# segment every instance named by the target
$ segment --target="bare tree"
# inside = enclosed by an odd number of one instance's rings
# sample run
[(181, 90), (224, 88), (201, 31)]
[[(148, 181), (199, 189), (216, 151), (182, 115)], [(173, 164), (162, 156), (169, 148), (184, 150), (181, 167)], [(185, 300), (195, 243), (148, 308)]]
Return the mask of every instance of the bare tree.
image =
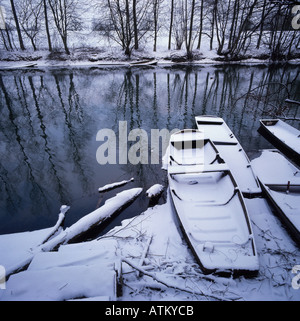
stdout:
[(185, 15), (184, 4), (184, 0), (177, 0), (174, 5), (174, 23), (173, 34), (175, 42), (176, 50), (180, 50), (185, 39), (186, 22)]
[(15, 23), (17, 31), (20, 47), (21, 50), (25, 50), (25, 46), (24, 45), (22, 36), (21, 31), (17, 14), (14, 2), (14, 0), (10, 0), (11, 7), (14, 18)]
[(137, 1), (135, 0), (133, 0), (132, 9), (133, 17), (133, 21), (134, 37), (134, 41), (135, 45), (134, 47), (137, 51), (139, 48), (138, 31), (137, 16), (137, 10), (136, 12), (137, 6)]
[(36, 42), (36, 38), (41, 28), (42, 1), (40, 0), (36, 1), (32, 0), (23, 0), (19, 5), (19, 22), (22, 29), (26, 35), (30, 40), (34, 50), (35, 52), (37, 49)]
[(45, 25), (46, 31), (47, 36), (48, 44), (49, 51), (52, 51), (52, 46), (50, 33), (49, 29), (48, 14), (47, 1), (45, 0), (43, 0), (44, 14)]
[(158, 21), (159, 9), (160, 1), (158, 0), (153, 0), (153, 12), (154, 30), (154, 42), (153, 51), (156, 52), (157, 48), (157, 44), (158, 26)]
[(149, 21), (151, 20), (149, 17), (150, 13), (149, 9), (151, 4), (150, 0), (143, 1), (135, 0), (132, 1), (128, 0), (107, 0), (106, 6), (101, 6), (101, 9), (108, 13), (105, 19), (99, 23), (98, 28), (102, 30), (106, 35), (108, 37), (120, 44), (126, 55), (130, 56), (133, 48), (138, 49), (140, 41), (143, 37), (150, 29)]
[(53, 16), (55, 25), (62, 40), (65, 51), (69, 56), (70, 52), (68, 46), (68, 36), (69, 30), (77, 28), (80, 24), (80, 20), (78, 17), (77, 12), (78, 0), (48, 0), (49, 5), (51, 9)]
[(171, 11), (170, 20), (169, 32), (168, 49), (169, 50), (171, 49), (172, 33), (173, 26), (174, 14), (174, 0), (171, 0), (171, 9), (170, 7)]
[[(191, 4), (190, 5), (190, 9), (189, 11), (188, 4), (188, 0), (185, 1), (186, 19), (186, 47), (188, 60), (192, 58), (193, 40), (193, 33), (194, 23), (195, 5), (195, 0), (192, 0)], [(188, 19), (189, 21), (189, 26), (188, 23)]]
[(199, 33), (197, 49), (200, 50), (201, 42), (202, 38), (203, 26), (203, 21), (204, 5), (204, 0), (201, 0), (200, 15), (200, 16)]

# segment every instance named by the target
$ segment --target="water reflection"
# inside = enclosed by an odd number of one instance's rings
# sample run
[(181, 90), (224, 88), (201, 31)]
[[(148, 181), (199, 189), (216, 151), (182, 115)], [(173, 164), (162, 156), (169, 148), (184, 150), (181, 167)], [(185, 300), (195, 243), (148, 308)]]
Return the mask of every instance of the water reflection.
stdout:
[[(267, 147), (268, 143), (256, 132), (259, 118), (267, 112), (283, 112), (288, 117), (300, 117), (300, 109), (292, 105), (287, 106), (283, 101), (287, 98), (300, 100), (300, 67), (289, 65), (277, 67), (223, 66), (191, 67), (174, 67), (143, 69), (136, 68), (104, 69), (58, 69), (5, 72), (0, 72), (0, 234), (46, 227), (55, 223), (60, 204), (68, 204), (72, 206), (67, 218), (67, 225), (72, 223), (88, 212), (94, 210), (98, 201), (97, 188), (105, 184), (134, 177), (136, 181), (131, 186), (140, 186), (146, 189), (156, 183), (167, 184), (166, 177), (161, 170), (161, 165), (99, 165), (96, 160), (96, 151), (100, 144), (96, 140), (97, 133), (100, 129), (107, 128), (113, 129), (118, 137), (119, 121), (127, 121), (129, 131), (136, 128), (144, 129), (150, 137), (151, 129), (195, 128), (194, 115), (209, 114), (217, 115), (224, 118), (243, 145), (246, 151)], [(147, 206), (147, 200), (143, 197), (123, 215), (135, 215)], [(298, 122), (289, 122), (295, 126), (299, 126)]]

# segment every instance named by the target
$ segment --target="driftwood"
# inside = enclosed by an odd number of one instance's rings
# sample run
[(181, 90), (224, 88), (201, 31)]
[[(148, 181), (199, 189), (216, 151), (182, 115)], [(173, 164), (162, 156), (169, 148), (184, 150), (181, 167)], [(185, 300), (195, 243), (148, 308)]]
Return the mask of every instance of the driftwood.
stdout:
[(65, 214), (70, 208), (69, 206), (63, 205), (60, 209), (59, 217), (57, 222), (48, 235), (41, 244), (45, 244), (48, 241), (53, 237), (56, 235), (54, 234), (60, 233), (60, 231), (63, 227), (63, 226), (65, 219)]
[(42, 252), (49, 252), (57, 249), (60, 245), (67, 244), (73, 241), (77, 238), (81, 236), (92, 228), (101, 224), (109, 218), (116, 214), (121, 212), (124, 208), (130, 204), (139, 196), (142, 191), (142, 188), (135, 188), (130, 190), (124, 191), (118, 194), (114, 197), (106, 201), (106, 202), (103, 206), (79, 220), (70, 227), (62, 231), (57, 235), (55, 235), (59, 230), (64, 218), (64, 214), (69, 208), (62, 206), (58, 221), (44, 241), (40, 245), (33, 249), (31, 249), (31, 253), (27, 258), (11, 267), (6, 271), (7, 278), (11, 275), (27, 268), (37, 253)]
[(153, 207), (158, 204), (158, 202), (164, 190), (164, 186), (163, 186), (159, 184), (155, 184), (146, 191), (146, 194), (149, 199), (149, 202), (148, 207)]
[(118, 194), (114, 197), (106, 201), (104, 205), (98, 209), (80, 219), (70, 227), (65, 230), (56, 237), (51, 240), (42, 246), (42, 251), (51, 251), (57, 249), (61, 245), (71, 243), (82, 237), (85, 234), (92, 229), (104, 223), (106, 220), (115, 215), (118, 214), (131, 204), (140, 194), (143, 190), (140, 188), (135, 188), (130, 190), (126, 190)]
[[(138, 266), (142, 268), (143, 265), (146, 257), (149, 250), (149, 248), (153, 238), (153, 236), (151, 236), (148, 240), (145, 247), (140, 260)], [(137, 276), (140, 277), (142, 275), (140, 271), (137, 271)]]
[(98, 192), (101, 193), (107, 192), (119, 187), (123, 186), (130, 182), (134, 181), (134, 178), (129, 179), (131, 180), (125, 180), (123, 181), (110, 184), (108, 184), (98, 189)]
[[(49, 241), (55, 234), (59, 233), (62, 228), (65, 218), (65, 213), (69, 210), (70, 206), (63, 205), (62, 207), (61, 205), (59, 216), (58, 214), (58, 219), (56, 223), (48, 234), (45, 238), (37, 248), (41, 247), (41, 246)], [(34, 257), (36, 253), (36, 249), (31, 249), (31, 255), (22, 261), (21, 261), (14, 265), (9, 267), (6, 272), (6, 277), (9, 278), (9, 276), (13, 274), (21, 271), (26, 269), (29, 265)]]
[(173, 288), (173, 289), (189, 293), (195, 295), (203, 296), (207, 299), (211, 299), (221, 301), (229, 301), (238, 300), (241, 298), (239, 297), (225, 298), (223, 297), (210, 294), (207, 294), (201, 291), (193, 291), (186, 288), (183, 288), (167, 282), (165, 280), (161, 279), (154, 273), (149, 272), (133, 263), (125, 258), (122, 258), (122, 262), (126, 263), (134, 269), (151, 278), (157, 282), (169, 288)]

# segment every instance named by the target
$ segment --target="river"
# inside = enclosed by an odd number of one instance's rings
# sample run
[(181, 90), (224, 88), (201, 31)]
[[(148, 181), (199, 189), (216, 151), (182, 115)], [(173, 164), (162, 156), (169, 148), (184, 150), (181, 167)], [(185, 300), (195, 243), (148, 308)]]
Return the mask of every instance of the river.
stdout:
[[(221, 65), (213, 66), (171, 66), (144, 68), (113, 67), (99, 68), (53, 68), (7, 71), (0, 71), (0, 234), (19, 232), (49, 227), (55, 224), (60, 206), (65, 203), (71, 207), (66, 218), (66, 226), (70, 225), (124, 188), (143, 187), (145, 191), (154, 184), (159, 183), (167, 187), (166, 173), (161, 168), (161, 164), (151, 162), (151, 156), (146, 164), (119, 161), (120, 151), (120, 138), (124, 144), (128, 137), (120, 137), (120, 124), (125, 124), (128, 135), (136, 129), (142, 129), (148, 136), (147, 152), (151, 155), (151, 129), (171, 129), (196, 128), (194, 117), (201, 114), (221, 116), (226, 121), (247, 152), (273, 147), (257, 133), (260, 118), (266, 117), (275, 110), (291, 118), (300, 117), (300, 107), (283, 102), (287, 98), (300, 101), (300, 66), (287, 64), (266, 66)], [(115, 132), (116, 164), (100, 164), (96, 157), (99, 147), (104, 143), (96, 139), (100, 130), (107, 129)], [(126, 218), (133, 217), (147, 208), (148, 199), (143, 195), (117, 218), (108, 228)], [(101, 199), (97, 189), (103, 185), (129, 179), (133, 177), (134, 181), (126, 186), (107, 193)], [(290, 125), (300, 128), (300, 122), (289, 120)], [(135, 143), (128, 142), (128, 149)], [(165, 201), (165, 193), (160, 202)], [(159, 156), (161, 160), (162, 146)]]

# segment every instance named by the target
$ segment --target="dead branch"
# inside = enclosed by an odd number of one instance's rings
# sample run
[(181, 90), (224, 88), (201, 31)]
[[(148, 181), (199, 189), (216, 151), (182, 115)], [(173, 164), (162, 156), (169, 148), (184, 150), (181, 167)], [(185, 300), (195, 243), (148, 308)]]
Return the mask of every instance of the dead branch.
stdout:
[(229, 301), (238, 300), (241, 299), (237, 297), (233, 298), (226, 298), (218, 296), (207, 294), (201, 291), (196, 291), (188, 290), (187, 288), (183, 288), (169, 283), (161, 279), (154, 273), (149, 272), (142, 268), (136, 265), (130, 261), (122, 257), (122, 261), (143, 274), (150, 277), (156, 281), (157, 282), (169, 288), (173, 288), (173, 289), (189, 293), (195, 295), (204, 296), (207, 300), (208, 298), (220, 301)]

